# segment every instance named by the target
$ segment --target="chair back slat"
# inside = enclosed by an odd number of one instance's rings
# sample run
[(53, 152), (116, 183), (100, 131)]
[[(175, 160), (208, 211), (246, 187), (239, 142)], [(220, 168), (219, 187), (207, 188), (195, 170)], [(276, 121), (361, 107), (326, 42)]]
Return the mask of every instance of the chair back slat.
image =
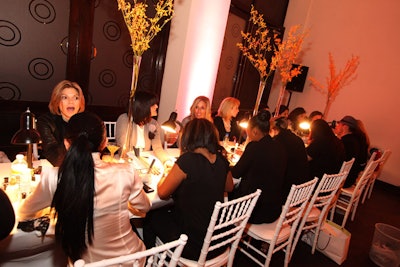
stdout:
[[(365, 186), (364, 193), (362, 201), (363, 204), (367, 196), (370, 198), (375, 182), (375, 180), (379, 178), (383, 169), (383, 167), (387, 161), (387, 160), (391, 154), (391, 150), (388, 149), (387, 148), (379, 159), (379, 163), (375, 170), (374, 174), (372, 175)], [(373, 155), (377, 153), (375, 152), (374, 152)]]
[(234, 256), (236, 249), (248, 220), (249, 219), (262, 190), (257, 189), (255, 192), (237, 199), (222, 203), (218, 201), (215, 205), (203, 244), (198, 262), (198, 266), (204, 266), (206, 261), (207, 254), (211, 251), (226, 245), (230, 243), (230, 248), (227, 266), (232, 266)]
[[(184, 247), (186, 245), (188, 237), (184, 234), (182, 234), (179, 239), (144, 251), (138, 252), (131, 254), (103, 260), (86, 264), (84, 260), (80, 259), (74, 262), (74, 267), (100, 267), (117, 266), (121, 266), (126, 264), (130, 264), (135, 267), (136, 266), (141, 266), (143, 259), (147, 261), (146, 267), (160, 267), (164, 266), (173, 267), (177, 266), (179, 260)], [(169, 251), (173, 251), (172, 255), (168, 261), (167, 255)]]
[[(333, 198), (335, 197), (336, 193), (340, 188), (344, 181), (347, 176), (347, 171), (342, 173), (329, 175), (325, 174), (322, 178), (312, 196), (303, 215), (298, 228), (292, 245), (291, 252), (291, 257), (294, 251), (303, 231), (315, 229), (314, 231), (315, 235), (314, 234), (315, 242), (318, 238), (320, 228), (325, 221), (328, 214), (329, 208)], [(313, 209), (318, 209), (319, 213), (318, 218), (310, 218), (309, 215)], [(312, 248), (312, 254), (315, 250), (314, 244)]]
[(345, 213), (342, 222), (341, 227), (345, 227), (350, 212), (352, 212), (351, 220), (354, 220), (355, 215), (359, 201), (362, 195), (364, 188), (369, 180), (374, 174), (374, 172), (379, 163), (379, 160), (374, 160), (376, 161), (369, 162), (363, 172), (361, 176), (353, 187), (342, 189), (335, 205), (333, 208), (331, 215), (331, 220), (336, 209), (342, 209)]
[(104, 122), (106, 129), (106, 135), (107, 139), (109, 142), (117, 140), (116, 139), (116, 122), (114, 121), (104, 121)]

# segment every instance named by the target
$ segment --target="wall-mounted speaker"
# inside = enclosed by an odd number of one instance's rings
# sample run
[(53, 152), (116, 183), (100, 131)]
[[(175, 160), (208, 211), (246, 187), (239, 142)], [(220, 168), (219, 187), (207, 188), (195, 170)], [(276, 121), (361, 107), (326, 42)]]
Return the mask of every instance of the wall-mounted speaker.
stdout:
[[(309, 67), (305, 66), (302, 66), (300, 67), (301, 73), (298, 75), (292, 78), (292, 81), (287, 83), (286, 87), (286, 91), (287, 90), (294, 92), (303, 92), (304, 87), (307, 76), (308, 71)], [(300, 66), (301, 65), (296, 64), (292, 64), (292, 69)]]

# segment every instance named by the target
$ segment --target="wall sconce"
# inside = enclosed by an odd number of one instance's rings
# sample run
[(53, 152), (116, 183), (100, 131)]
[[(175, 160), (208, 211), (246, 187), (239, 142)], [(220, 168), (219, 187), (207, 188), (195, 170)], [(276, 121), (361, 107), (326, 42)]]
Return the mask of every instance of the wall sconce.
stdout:
[(22, 145), (28, 145), (27, 154), (27, 158), (28, 168), (32, 168), (32, 160), (33, 148), (33, 144), (36, 144), (40, 142), (40, 133), (36, 130), (34, 125), (35, 121), (35, 114), (31, 113), (28, 106), (26, 111), (20, 116), (20, 128), (14, 135), (11, 140), (11, 144)]
[[(177, 113), (175, 112), (171, 112), (169, 119), (161, 125), (161, 127), (165, 132), (170, 133), (177, 133), (182, 126), (180, 122), (176, 120), (177, 118)], [(179, 128), (176, 126), (179, 125)]]

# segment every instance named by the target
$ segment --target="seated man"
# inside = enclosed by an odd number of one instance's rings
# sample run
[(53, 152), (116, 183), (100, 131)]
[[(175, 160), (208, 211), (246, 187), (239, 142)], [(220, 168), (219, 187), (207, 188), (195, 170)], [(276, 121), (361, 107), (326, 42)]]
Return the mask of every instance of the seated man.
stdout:
[(350, 187), (354, 184), (359, 174), (363, 169), (367, 160), (368, 151), (368, 147), (367, 142), (365, 135), (361, 130), (358, 125), (358, 121), (354, 117), (350, 116), (345, 116), (337, 123), (334, 131), (337, 136), (342, 140), (345, 150), (345, 161), (351, 160), (354, 156), (355, 161), (350, 171), (343, 187), (345, 188)]

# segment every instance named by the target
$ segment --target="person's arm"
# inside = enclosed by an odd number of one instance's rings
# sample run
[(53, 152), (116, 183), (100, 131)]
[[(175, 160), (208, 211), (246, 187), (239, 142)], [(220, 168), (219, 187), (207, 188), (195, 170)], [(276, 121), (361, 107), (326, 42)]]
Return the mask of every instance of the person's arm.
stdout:
[(59, 138), (63, 140), (58, 140), (56, 136), (57, 132), (61, 134), (62, 129), (57, 129), (57, 124), (55, 120), (55, 116), (48, 114), (44, 114), (38, 118), (37, 123), (37, 129), (40, 134), (42, 142), (41, 147), (42, 145), (42, 155), (54, 166), (60, 166), (64, 157), (66, 153), (66, 149), (64, 145), (63, 138)]
[(147, 195), (144, 191), (143, 188), (143, 184), (140, 178), (137, 173), (138, 172), (135, 172), (133, 181), (132, 185), (131, 194), (128, 201), (129, 201), (128, 205), (130, 209), (132, 209), (140, 211), (141, 213), (145, 213), (149, 211), (152, 205)]
[(257, 146), (256, 142), (250, 142), (247, 146), (239, 160), (231, 169), (232, 175), (235, 178), (242, 178), (243, 180), (243, 175), (247, 172), (251, 165), (253, 161), (253, 155), (257, 155), (256, 154), (255, 150), (253, 153), (253, 151)]
[(39, 184), (37, 185), (35, 189), (27, 198), (19, 208), (17, 215), (18, 220), (22, 221), (35, 218), (38, 212), (46, 208), (51, 206), (51, 204), (55, 191), (57, 187), (58, 168), (50, 167), (43, 167), (43, 168)]
[(157, 186), (157, 190), (158, 194), (161, 199), (167, 199), (171, 196), (186, 177), (187, 176), (177, 164), (174, 164), (171, 170), (167, 176), (162, 178), (159, 182)]
[(169, 154), (164, 150), (163, 145), (161, 139), (161, 134), (160, 134), (162, 130), (159, 124), (154, 120), (152, 120), (151, 124), (153, 124), (156, 128), (155, 132), (154, 130), (155, 135), (154, 137), (151, 141), (151, 145), (155, 155), (162, 163), (164, 163), (169, 160), (171, 160), (171, 158)]
[(116, 122), (115, 136), (117, 144), (122, 148), (125, 143), (126, 134), (128, 125), (128, 118), (126, 113), (124, 113), (119, 116)]
[(227, 192), (231, 192), (234, 188), (234, 184), (232, 174), (230, 170), (227, 174), (225, 186), (225, 191)]

